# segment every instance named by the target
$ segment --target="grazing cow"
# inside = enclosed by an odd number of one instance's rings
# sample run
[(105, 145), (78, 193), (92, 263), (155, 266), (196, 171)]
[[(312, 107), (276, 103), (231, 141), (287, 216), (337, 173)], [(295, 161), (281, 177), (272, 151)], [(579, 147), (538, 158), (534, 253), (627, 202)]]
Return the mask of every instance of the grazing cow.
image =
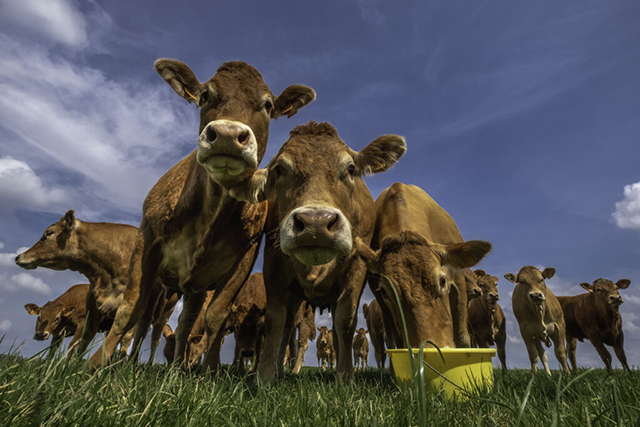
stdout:
[[(291, 361), (291, 373), (298, 374), (303, 365), (306, 352), (308, 350), (309, 342), (315, 340), (316, 336), (315, 311), (314, 307), (310, 304), (304, 303), (300, 305), (294, 319), (294, 331), (298, 330), (297, 340), (292, 343), (289, 347), (294, 349)], [(295, 339), (295, 331), (291, 336)]]
[(153, 67), (180, 97), (200, 107), (199, 139), (197, 148), (165, 173), (148, 193), (143, 206), (143, 216), (132, 257), (130, 275), (124, 298), (103, 347), (91, 357), (91, 364), (96, 368), (108, 361), (123, 334), (137, 324), (135, 342), (141, 341), (143, 336), (139, 332), (148, 324), (163, 286), (181, 291), (184, 295), (184, 307), (179, 319), (176, 335), (175, 362), (183, 362), (189, 334), (206, 298), (206, 290), (216, 290), (204, 319), (210, 334), (203, 370), (219, 368), (219, 350), (231, 304), (250, 273), (258, 253), (267, 213), (266, 203), (252, 204), (240, 201), (234, 196), (256, 170), (266, 150), (270, 120), (285, 115), (291, 117), (302, 107), (315, 99), (315, 91), (303, 85), (290, 85), (276, 98), (257, 70), (244, 62), (235, 61), (222, 64), (210, 80), (200, 83), (191, 69), (179, 60), (158, 59)]
[[(369, 278), (370, 285), (381, 307), (388, 337), (387, 344), (390, 348), (411, 346), (418, 347), (427, 340), (442, 348), (469, 347), (470, 343), (467, 327), (467, 286), (462, 269), (468, 268), (478, 263), (492, 248), (489, 242), (475, 240), (464, 242), (454, 220), (426, 193), (417, 186), (396, 183), (381, 193), (376, 202), (376, 225), (371, 248), (363, 242), (358, 244), (358, 251), (367, 262), (369, 270), (375, 274)], [(381, 276), (387, 276), (394, 285), (399, 297), (407, 328), (409, 343), (406, 343), (401, 316), (391, 283)]]
[[(54, 355), (61, 345), (64, 338), (69, 336), (73, 337), (68, 347), (71, 352), (82, 337), (87, 315), (86, 302), (90, 287), (90, 284), (79, 284), (71, 287), (56, 299), (48, 302), (41, 307), (33, 303), (25, 304), (25, 309), (29, 314), (38, 316), (36, 324), (36, 331), (33, 339), (40, 341), (46, 341), (50, 336), (52, 340), (47, 357)], [(98, 327), (99, 332), (109, 331), (112, 321), (103, 318)], [(126, 350), (131, 342), (132, 334), (129, 334), (127, 341), (123, 340), (122, 348), (126, 356)]]
[(622, 279), (614, 283), (610, 280), (599, 278), (591, 284), (587, 283), (581, 283), (582, 287), (589, 292), (574, 296), (559, 296), (558, 299), (562, 308), (566, 325), (566, 334), (568, 358), (573, 369), (576, 370), (576, 349), (578, 340), (589, 339), (604, 362), (606, 368), (610, 373), (612, 357), (604, 344), (612, 346), (623, 368), (630, 372), (623, 346), (624, 342), (624, 335), (622, 329), (622, 319), (618, 307), (624, 302), (619, 293), (619, 289), (626, 289), (630, 284), (630, 280)]
[(350, 378), (353, 372), (351, 352), (352, 339), (357, 323), (357, 310), (363, 290), (366, 271), (365, 263), (353, 250), (355, 238), (359, 237), (369, 243), (375, 221), (373, 199), (362, 178), (364, 174), (381, 172), (390, 168), (406, 150), (403, 138), (393, 135), (381, 136), (359, 152), (352, 150), (340, 138), (334, 127), (327, 123), (311, 122), (291, 130), (290, 137), (266, 168), (254, 174), (252, 185), (248, 187), (249, 196), (256, 199), (269, 198), (264, 265), (264, 272), (268, 298), (265, 340), (258, 369), (260, 378), (268, 381), (282, 368), (281, 364), (292, 333), (295, 313), (303, 300), (321, 308), (328, 307), (332, 315), (337, 342), (338, 371), (344, 378)]
[(227, 323), (228, 327), (233, 329), (235, 340), (235, 346), (233, 366), (237, 372), (243, 374), (245, 370), (245, 361), (253, 359), (251, 370), (253, 372), (258, 361), (260, 346), (264, 331), (264, 317), (266, 310), (267, 300), (264, 282), (262, 273), (254, 273), (248, 279), (239, 292), (232, 306)]
[(316, 342), (318, 365), (322, 367), (323, 372), (327, 367), (333, 369), (336, 358), (335, 349), (333, 343), (333, 331), (325, 326), (316, 328), (320, 333)]
[(365, 302), (363, 306), (363, 312), (373, 347), (376, 361), (378, 368), (384, 368), (386, 360), (385, 336), (385, 332), (381, 309), (378, 302), (374, 298), (368, 306)]
[(358, 369), (358, 365), (362, 369), (368, 366), (368, 361), (369, 347), (368, 340), (366, 334), (369, 332), (363, 328), (359, 328), (356, 332), (355, 336), (353, 340), (353, 352), (355, 368)]
[(545, 279), (553, 278), (556, 269), (548, 267), (541, 271), (532, 266), (523, 266), (517, 274), (507, 273), (504, 277), (509, 281), (516, 284), (512, 297), (512, 306), (514, 314), (519, 324), (521, 334), (526, 346), (530, 360), (532, 372), (536, 373), (538, 361), (540, 358), (546, 372), (550, 375), (547, 359), (542, 343), (550, 347), (553, 340), (555, 354), (563, 370), (569, 372), (566, 358), (565, 343), (565, 323), (561, 307), (556, 296), (545, 284)]
[(474, 274), (477, 276), (477, 283), (482, 291), (482, 297), (470, 300), (468, 308), (468, 314), (469, 329), (472, 341), (476, 345), (481, 348), (489, 348), (491, 345), (496, 344), (498, 356), (503, 370), (507, 370), (506, 363), (505, 347), (506, 341), (506, 320), (503, 311), (497, 301), (500, 299), (497, 285), (498, 281), (498, 277), (486, 274), (484, 270), (477, 269)]
[[(101, 222), (97, 223), (82, 221), (76, 218), (73, 210), (69, 210), (60, 220), (46, 228), (41, 239), (26, 251), (18, 255), (15, 260), (17, 265), (28, 270), (40, 267), (56, 270), (67, 270), (77, 271), (85, 276), (91, 282), (86, 301), (87, 320), (83, 327), (84, 332), (76, 349), (82, 353), (97, 333), (103, 318), (113, 320), (122, 301), (128, 277), (129, 264), (138, 231), (136, 227), (124, 224)], [(152, 363), (164, 324), (171, 314), (178, 299), (177, 295), (165, 300), (164, 295), (153, 317), (153, 328), (150, 361)], [(148, 332), (148, 324), (143, 333)], [(120, 347), (126, 349), (129, 345)]]

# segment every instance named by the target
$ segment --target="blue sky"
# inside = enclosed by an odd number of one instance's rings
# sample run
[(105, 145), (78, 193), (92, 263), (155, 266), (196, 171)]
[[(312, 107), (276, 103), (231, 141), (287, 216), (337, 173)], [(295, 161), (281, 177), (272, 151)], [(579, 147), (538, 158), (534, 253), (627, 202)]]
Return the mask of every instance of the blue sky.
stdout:
[[(393, 170), (366, 179), (374, 198), (396, 180), (420, 186), (454, 217), (465, 239), (491, 240), (495, 248), (479, 266), (499, 278), (501, 302), (508, 319), (508, 365), (526, 367), (529, 363), (510, 305), (511, 284), (502, 276), (525, 265), (557, 268), (557, 275), (547, 283), (557, 295), (578, 294), (581, 282), (602, 278), (632, 280), (621, 308), (629, 363), (640, 366), (640, 143), (640, 2), (504, 2), (332, 0), (321, 2), (215, 2), (24, 0), (0, 0), (0, 333), (6, 334), (0, 350), (24, 341), (23, 352), (30, 355), (44, 347), (32, 339), (35, 320), (22, 308), (26, 302), (44, 303), (85, 278), (75, 273), (20, 269), (12, 262), (15, 255), (38, 240), (44, 229), (71, 208), (81, 220), (139, 223), (143, 198), (158, 178), (197, 145), (197, 109), (176, 96), (151, 68), (158, 57), (180, 58), (204, 82), (222, 62), (241, 59), (256, 67), (276, 94), (292, 83), (308, 84), (317, 91), (317, 100), (291, 119), (272, 122), (270, 140), (263, 164), (275, 154), (293, 126), (312, 120), (331, 122), (351, 148), (360, 149), (381, 134), (405, 135), (409, 151)], [(578, 346), (578, 364), (600, 367), (600, 359), (588, 342)], [(223, 361), (231, 361), (232, 342), (224, 346)], [(315, 365), (315, 348), (312, 343), (306, 362)], [(372, 299), (367, 289), (362, 302)]]

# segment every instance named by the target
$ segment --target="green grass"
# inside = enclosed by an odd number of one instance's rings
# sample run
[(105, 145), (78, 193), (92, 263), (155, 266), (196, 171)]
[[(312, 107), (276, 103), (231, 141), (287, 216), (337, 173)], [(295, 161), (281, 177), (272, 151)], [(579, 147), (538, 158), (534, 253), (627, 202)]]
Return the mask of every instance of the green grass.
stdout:
[[(370, 369), (356, 373), (353, 383), (340, 383), (333, 372), (325, 373), (316, 368), (304, 368), (299, 376), (285, 375), (268, 386), (256, 387), (251, 378), (238, 377), (225, 370), (216, 376), (203, 376), (166, 365), (147, 366), (124, 363), (93, 373), (88, 372), (84, 360), (69, 360), (59, 357), (46, 361), (22, 358), (5, 354), (0, 357), (0, 425), (241, 425), (362, 425), (421, 425), (417, 401), (411, 388), (400, 391), (387, 370)], [(543, 373), (533, 375), (527, 370), (512, 370), (505, 373), (496, 370), (494, 389), (467, 401), (447, 401), (442, 394), (427, 394), (425, 400), (427, 425), (552, 425), (637, 425), (640, 414), (640, 372), (614, 371), (611, 376), (603, 370), (591, 370), (568, 376), (555, 372), (549, 377)]]

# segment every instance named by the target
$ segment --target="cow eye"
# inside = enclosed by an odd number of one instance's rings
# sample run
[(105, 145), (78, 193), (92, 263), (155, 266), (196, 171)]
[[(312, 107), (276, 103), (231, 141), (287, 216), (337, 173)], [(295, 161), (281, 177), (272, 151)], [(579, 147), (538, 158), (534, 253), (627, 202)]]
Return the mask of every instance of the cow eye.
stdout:
[(209, 101), (209, 92), (205, 90), (201, 95), (200, 97), (199, 104), (201, 106)]
[(347, 171), (349, 175), (353, 176), (355, 173), (356, 168), (354, 164), (350, 164), (347, 168)]
[(264, 108), (267, 114), (270, 114), (273, 108), (273, 103), (269, 100), (267, 100), (264, 104), (263, 108)]
[(276, 177), (276, 179), (281, 177), (283, 173), (284, 170), (282, 166), (278, 165), (276, 165), (273, 169), (274, 173)]
[(440, 280), (440, 285), (441, 287), (445, 287), (447, 282), (445, 277), (441, 277)]

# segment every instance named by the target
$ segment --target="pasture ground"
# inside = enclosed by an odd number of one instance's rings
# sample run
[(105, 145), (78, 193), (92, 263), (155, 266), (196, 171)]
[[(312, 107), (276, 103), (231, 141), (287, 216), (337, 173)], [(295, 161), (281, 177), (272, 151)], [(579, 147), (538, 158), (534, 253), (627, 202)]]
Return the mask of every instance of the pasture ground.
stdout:
[(395, 426), (422, 425), (577, 425), (640, 425), (640, 370), (629, 373), (616, 370), (611, 376), (601, 369), (580, 371), (577, 375), (565, 376), (556, 371), (549, 377), (541, 372), (533, 376), (529, 370), (516, 369), (503, 373), (496, 369), (494, 390), (483, 392), (480, 397), (466, 401), (447, 401), (442, 394), (428, 394), (426, 398), (426, 420), (420, 420), (417, 397), (410, 390), (400, 391), (388, 371), (370, 368), (356, 373), (353, 383), (346, 384), (336, 381), (334, 372), (322, 372), (317, 368), (305, 367), (299, 376), (285, 375), (268, 386), (256, 387), (251, 378), (236, 377), (226, 368), (216, 376), (203, 376), (166, 365), (147, 366), (124, 363), (91, 374), (86, 368), (86, 360), (68, 360), (59, 356), (47, 361), (0, 354), (0, 426), (53, 425), (192, 425), (235, 426), (343, 425), (364, 426), (387, 425)]

